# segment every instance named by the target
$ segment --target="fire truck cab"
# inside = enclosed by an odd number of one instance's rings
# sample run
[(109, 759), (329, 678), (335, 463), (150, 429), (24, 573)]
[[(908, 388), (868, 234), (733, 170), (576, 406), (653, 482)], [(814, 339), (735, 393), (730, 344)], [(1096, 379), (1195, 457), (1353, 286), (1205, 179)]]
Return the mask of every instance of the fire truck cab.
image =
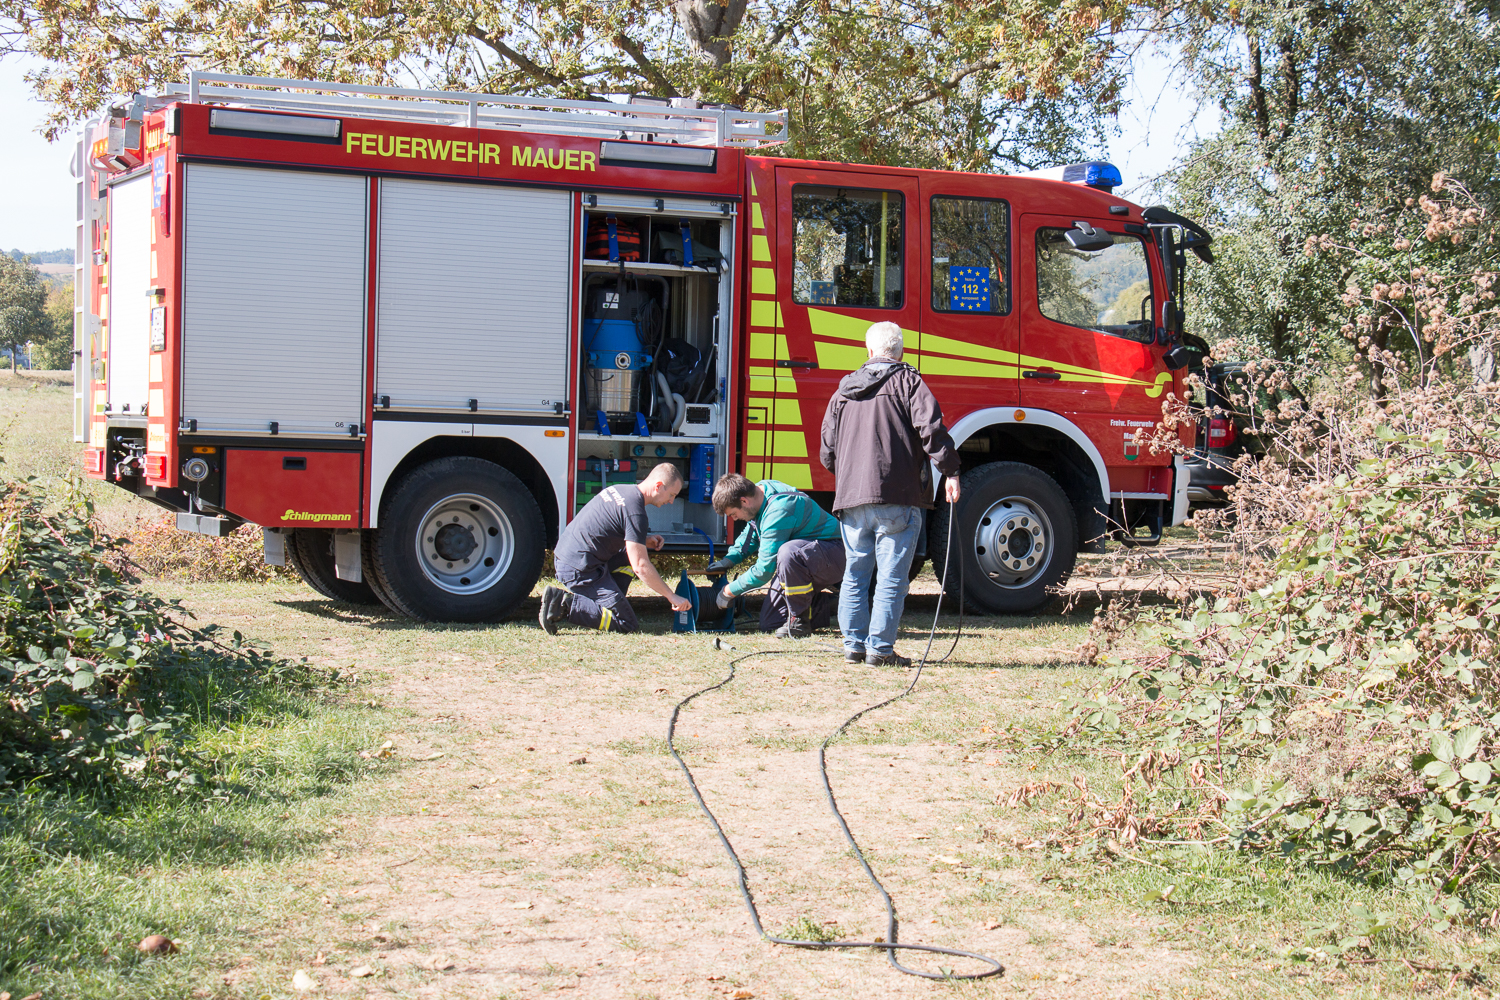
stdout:
[(220, 536), (247, 522), (263, 528), (267, 561), (288, 562), (323, 595), (431, 620), (500, 621), (530, 594), (562, 526), (605, 485), (638, 480), (659, 461), (678, 463), (687, 485), (676, 503), (650, 512), (670, 551), (698, 551), (728, 538), (710, 503), (713, 481), (726, 471), (781, 480), (829, 502), (834, 482), (818, 461), (820, 420), (839, 379), (864, 361), (864, 330), (884, 319), (904, 328), (906, 355), (936, 393), (964, 461), (964, 498), (929, 517), (929, 553), (938, 564), (962, 560), (964, 597), (982, 611), (1021, 612), (1040, 608), (1071, 571), (1077, 553), (1108, 538), (1148, 545), (1187, 515), (1187, 475), (1180, 460), (1143, 445), (1170, 395), (1183, 393), (1180, 302), (1187, 250), (1209, 260), (1208, 235), (1188, 220), (1113, 197), (1119, 174), (1105, 163), (1061, 168), (1051, 176), (999, 176), (798, 161), (750, 152), (785, 140), (786, 116), (676, 103), (564, 102), (197, 73), (172, 93), (137, 99), (81, 134), (75, 166), (78, 188), (75, 437), (86, 444), (85, 470), (176, 512), (179, 528)]

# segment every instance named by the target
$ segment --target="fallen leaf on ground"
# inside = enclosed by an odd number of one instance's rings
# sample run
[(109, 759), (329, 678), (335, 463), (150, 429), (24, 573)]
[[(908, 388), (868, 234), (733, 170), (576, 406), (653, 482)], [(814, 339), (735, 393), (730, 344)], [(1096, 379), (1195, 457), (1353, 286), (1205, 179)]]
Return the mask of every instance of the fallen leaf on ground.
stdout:
[(756, 995), (747, 990), (738, 990), (732, 995), (734, 1000), (751, 1000)]
[(318, 989), (318, 983), (306, 970), (295, 970), (292, 980), (292, 984), (295, 989), (299, 991), (310, 991)]
[(963, 864), (960, 859), (947, 856), (935, 856), (934, 860), (944, 864), (955, 865)]
[(323, 952), (318, 951), (310, 964), (314, 966), (321, 966), (326, 964), (326, 957)]
[(163, 935), (156, 934), (145, 937), (137, 946), (138, 951), (148, 954), (172, 954), (178, 950), (176, 945), (168, 938)]
[(348, 975), (352, 978), (361, 978), (370, 977), (375, 975), (375, 970), (369, 966), (365, 965), (361, 965), (349, 970)]
[(587, 764), (588, 762), (586, 756), (582, 756), (569, 762), (570, 764), (577, 765)]
[(510, 908), (517, 909), (529, 909), (533, 907), (532, 903), (528, 901), (518, 901), (510, 904)]

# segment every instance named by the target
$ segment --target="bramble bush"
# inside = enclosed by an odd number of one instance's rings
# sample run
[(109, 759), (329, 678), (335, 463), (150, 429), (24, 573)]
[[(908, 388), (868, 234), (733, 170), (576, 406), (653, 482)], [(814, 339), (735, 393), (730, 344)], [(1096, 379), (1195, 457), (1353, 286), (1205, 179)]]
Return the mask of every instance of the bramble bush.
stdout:
[(252, 685), (268, 682), (305, 686), (314, 680), (307, 667), (278, 659), (246, 644), (238, 632), (223, 638), (217, 626), (191, 627), (184, 609), (140, 590), (121, 572), (115, 555), (120, 542), (101, 533), (88, 502), (76, 493), (60, 499), (46, 496), (34, 482), (0, 482), (0, 736), (0, 789), (58, 782), (102, 787), (120, 781), (188, 788), (200, 783), (212, 767), (187, 750), (193, 725), (237, 717)]
[[(1438, 920), (1458, 915), (1468, 895), (1500, 875), (1500, 680), (1495, 670), (1500, 614), (1500, 386), (1491, 380), (1497, 328), (1492, 228), (1480, 209), (1456, 211), (1425, 198), (1358, 232), (1385, 243), (1354, 262), (1344, 297), (1357, 362), (1314, 372), (1261, 363), (1249, 366), (1255, 384), (1268, 388), (1295, 375), (1317, 388), (1261, 423), (1278, 441), (1262, 458), (1241, 457), (1230, 510), (1196, 515), (1200, 530), (1234, 540), (1240, 585), (1175, 608), (1116, 607), (1101, 613), (1082, 654), (1105, 668), (1102, 681), (1074, 698), (1058, 746), (1106, 748), (1122, 761), (1122, 795), (1109, 803), (1081, 788), (1069, 817), (1072, 836), (1137, 846), (1194, 844), (1285, 855), (1376, 883), (1427, 887)], [(1414, 211), (1429, 221), (1415, 239), (1400, 232)], [(1440, 177), (1433, 189), (1456, 190)]]

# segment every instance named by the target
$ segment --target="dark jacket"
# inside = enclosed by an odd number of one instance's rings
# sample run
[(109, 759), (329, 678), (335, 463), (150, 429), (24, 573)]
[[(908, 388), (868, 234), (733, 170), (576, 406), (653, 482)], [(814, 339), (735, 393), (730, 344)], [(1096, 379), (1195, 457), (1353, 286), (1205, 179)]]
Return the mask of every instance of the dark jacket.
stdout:
[(929, 508), (934, 507), (929, 458), (944, 476), (957, 475), (961, 463), (935, 398), (915, 369), (904, 363), (874, 357), (860, 368), (845, 377), (829, 403), (822, 423), (820, 460), (836, 479), (835, 511), (870, 504), (896, 504)]

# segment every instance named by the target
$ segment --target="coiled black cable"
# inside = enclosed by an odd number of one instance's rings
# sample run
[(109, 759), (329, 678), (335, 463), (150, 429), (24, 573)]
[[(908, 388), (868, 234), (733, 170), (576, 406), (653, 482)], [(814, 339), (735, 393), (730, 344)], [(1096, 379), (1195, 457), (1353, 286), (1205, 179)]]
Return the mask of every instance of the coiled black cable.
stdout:
[[(763, 928), (743, 863), (702, 794), (690, 770), (675, 748), (675, 730), (682, 709), (699, 697), (724, 687), (736, 678), (738, 664), (754, 657), (812, 655), (804, 651), (784, 649), (752, 651), (729, 661), (729, 673), (717, 683), (688, 695), (675, 706), (668, 725), (667, 748), (685, 775), (692, 794), (709, 821), (734, 866), (738, 885), (757, 935), (770, 943), (815, 950), (863, 948), (884, 950), (892, 967), (903, 973), (924, 978), (944, 980), (975, 980), (1001, 974), (1005, 968), (999, 961), (978, 953), (929, 945), (897, 942), (898, 921), (892, 899), (876, 876), (837, 805), (828, 774), (826, 752), (831, 743), (862, 716), (906, 697), (914, 690), (927, 663), (943, 662), (952, 656), (962, 632), (963, 616), (962, 582), (963, 570), (960, 557), (959, 624), (949, 651), (941, 658), (930, 662), (927, 658), (935, 638), (948, 572), (954, 558), (952, 540), (956, 511), (950, 513), (944, 570), (934, 617), (925, 648), (909, 685), (901, 693), (864, 708), (847, 719), (824, 740), (819, 749), (819, 766), (827, 803), (863, 871), (880, 896), (887, 912), (886, 941), (820, 941), (779, 938), (771, 935)], [(925, 972), (907, 967), (896, 959), (896, 950), (910, 950), (969, 958), (992, 966), (987, 971), (966, 974)]]

